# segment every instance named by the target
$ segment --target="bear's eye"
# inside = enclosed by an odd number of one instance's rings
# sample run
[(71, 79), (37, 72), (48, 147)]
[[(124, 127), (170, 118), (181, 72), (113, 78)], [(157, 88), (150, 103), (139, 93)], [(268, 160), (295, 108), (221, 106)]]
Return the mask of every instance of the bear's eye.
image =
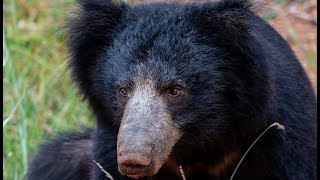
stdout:
[(182, 94), (183, 93), (183, 89), (179, 86), (177, 86), (171, 89), (170, 90), (170, 95), (174, 97), (176, 97)]
[(119, 91), (120, 95), (126, 97), (128, 94), (127, 90), (124, 88), (120, 88)]
[(175, 108), (184, 107), (182, 106), (186, 105), (187, 95), (186, 97), (187, 93), (188, 93), (186, 88), (182, 86), (177, 85), (167, 88), (165, 94), (164, 92), (164, 97), (168, 104), (168, 107), (171, 108)]

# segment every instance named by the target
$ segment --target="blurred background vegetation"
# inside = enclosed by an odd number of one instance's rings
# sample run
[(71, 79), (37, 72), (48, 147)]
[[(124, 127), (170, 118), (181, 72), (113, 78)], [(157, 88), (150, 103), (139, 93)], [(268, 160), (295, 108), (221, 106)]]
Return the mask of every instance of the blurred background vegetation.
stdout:
[[(3, 173), (4, 179), (23, 179), (27, 169), (28, 163), (36, 151), (37, 145), (52, 137), (59, 131), (69, 129), (78, 129), (85, 126), (93, 126), (94, 120), (87, 107), (76, 94), (75, 88), (70, 82), (69, 73), (66, 69), (66, 61), (67, 57), (63, 34), (61, 27), (67, 14), (74, 6), (74, 0), (5, 0), (3, 11), (4, 18), (3, 31), (3, 135)], [(265, 4), (260, 14), (264, 19), (270, 22), (291, 45), (299, 58), (315, 88), (317, 87), (316, 44), (317, 39), (316, 30), (317, 18), (316, 14), (317, 0), (256, 0)], [(156, 2), (151, 0), (128, 0), (127, 3)], [(192, 2), (185, 0), (179, 0), (183, 2)]]

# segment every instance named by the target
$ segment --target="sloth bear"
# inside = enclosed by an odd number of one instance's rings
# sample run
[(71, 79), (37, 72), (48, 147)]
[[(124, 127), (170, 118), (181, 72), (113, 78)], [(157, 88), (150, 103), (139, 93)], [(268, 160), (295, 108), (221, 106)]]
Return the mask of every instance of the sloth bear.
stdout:
[(241, 180), (293, 179), (304, 180), (316, 179), (316, 104), (315, 95), (303, 69), (288, 45), (273, 28), (256, 15), (251, 2), (244, 0), (221, 0), (220, 2), (179, 4), (159, 3), (140, 5), (130, 5), (104, 0), (78, 0), (79, 8), (66, 22), (67, 44), (70, 54), (69, 66), (72, 72), (72, 78), (79, 88), (80, 92), (89, 104), (96, 118), (96, 128), (80, 133), (69, 133), (41, 146), (30, 166), (27, 175), (28, 180), (51, 179), (108, 179), (102, 170), (107, 171), (115, 179), (182, 179), (193, 180), (216, 179), (229, 179), (243, 155), (256, 138), (272, 123), (278, 122), (285, 127), (285, 132), (273, 127), (252, 147), (235, 174), (234, 179)]

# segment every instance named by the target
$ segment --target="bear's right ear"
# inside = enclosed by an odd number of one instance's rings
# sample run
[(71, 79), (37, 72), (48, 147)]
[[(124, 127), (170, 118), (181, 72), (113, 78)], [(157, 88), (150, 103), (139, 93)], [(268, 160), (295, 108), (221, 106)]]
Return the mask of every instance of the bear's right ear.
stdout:
[(117, 28), (120, 26), (122, 17), (128, 6), (124, 4), (116, 4), (109, 0), (78, 0), (79, 8), (73, 12), (64, 25), (66, 31), (67, 45), (69, 52), (69, 66), (72, 72), (72, 78), (79, 86), (82, 93), (87, 94), (87, 87), (90, 87), (90, 82), (89, 75), (91, 67), (97, 63), (97, 57), (101, 54), (103, 49), (111, 45), (113, 35)]

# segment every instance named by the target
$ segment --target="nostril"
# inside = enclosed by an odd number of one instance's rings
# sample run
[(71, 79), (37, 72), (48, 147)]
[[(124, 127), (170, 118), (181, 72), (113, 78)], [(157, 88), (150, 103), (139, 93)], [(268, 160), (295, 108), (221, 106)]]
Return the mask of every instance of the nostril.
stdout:
[(141, 155), (135, 154), (125, 154), (127, 155), (120, 156), (118, 162), (121, 166), (127, 167), (138, 168), (142, 168), (149, 165), (151, 161), (151, 159)]

